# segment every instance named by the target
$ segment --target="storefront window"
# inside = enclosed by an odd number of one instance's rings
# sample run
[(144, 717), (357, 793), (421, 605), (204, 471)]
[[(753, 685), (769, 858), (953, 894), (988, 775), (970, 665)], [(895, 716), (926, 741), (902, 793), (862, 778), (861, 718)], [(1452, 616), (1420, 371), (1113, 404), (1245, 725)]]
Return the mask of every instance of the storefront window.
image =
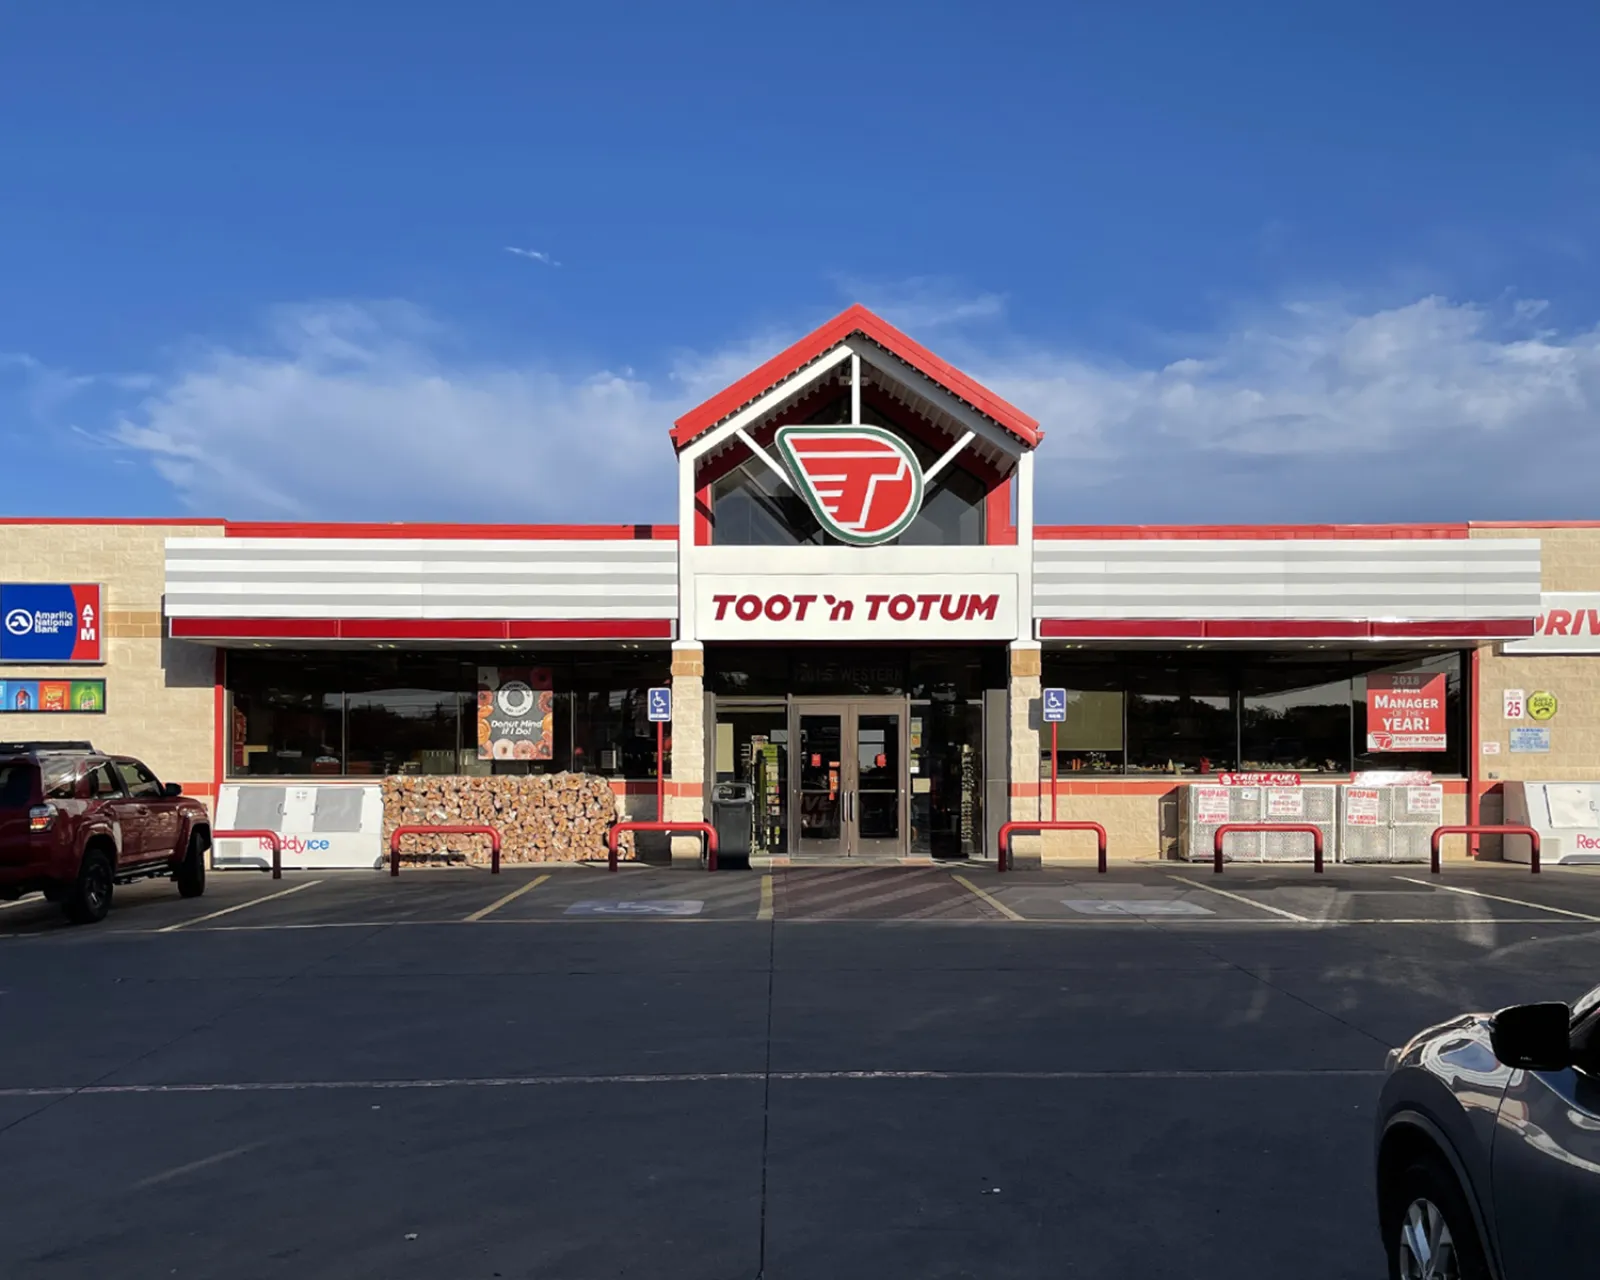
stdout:
[(645, 714), (646, 689), (671, 682), (667, 655), (515, 655), (516, 663), (550, 669), (553, 684), (551, 758), (535, 760), (478, 760), (477, 691), (479, 667), (505, 665), (508, 654), (347, 653), (327, 655), (285, 652), (229, 654), (226, 679), (231, 699), (230, 777), (264, 775), (381, 777), (387, 774), (517, 774), (574, 771), (647, 779), (655, 776), (655, 733)]
[(1181, 660), (1132, 665), (1128, 670), (1127, 745), (1129, 773), (1208, 774), (1234, 768), (1237, 757), (1237, 725), (1231, 677), (1226, 667), (1209, 662)]
[[(1456, 652), (1382, 653), (1308, 651), (1287, 654), (1151, 652), (1145, 653), (1045, 653), (1042, 685), (1067, 690), (1067, 720), (1058, 729), (1061, 773), (1193, 774), (1242, 769), (1344, 774), (1357, 770), (1405, 769), (1455, 776), (1464, 771), (1465, 726), (1461, 689), (1462, 656)], [(1399, 675), (1401, 686), (1439, 694), (1440, 709), (1422, 709), (1406, 730), (1383, 738), (1383, 726), (1368, 724), (1369, 684), (1388, 676), (1387, 690)], [(1049, 729), (1042, 734), (1042, 767), (1049, 770)], [(1438, 749), (1419, 749), (1418, 743), (1437, 744)], [(1379, 734), (1369, 744), (1369, 727)]]
[(1352, 673), (1349, 662), (1330, 663), (1320, 657), (1310, 661), (1291, 655), (1282, 659), (1266, 657), (1245, 664), (1240, 671), (1242, 700), (1240, 766), (1246, 770), (1290, 770), (1313, 773), (1347, 771), (1351, 754), (1350, 706)]
[(337, 775), (343, 772), (344, 730), (344, 679), (339, 657), (306, 654), (243, 653), (228, 655), (228, 676), (232, 695), (229, 773), (236, 776), (277, 775)]
[(394, 656), (382, 655), (347, 664), (345, 773), (354, 776), (401, 774), (451, 775), (460, 772), (463, 709), (471, 673), (458, 659), (446, 655)]
[[(1425, 770), (1437, 773), (1465, 773), (1465, 733), (1461, 675), (1463, 665), (1461, 655), (1453, 652), (1430, 655), (1404, 662), (1370, 663), (1353, 679), (1351, 699), (1356, 770)], [(1445, 697), (1443, 726), (1438, 725), (1436, 712), (1422, 710), (1408, 730), (1424, 740), (1442, 727), (1445, 739), (1438, 749), (1416, 750), (1403, 747), (1404, 738), (1387, 750), (1375, 749), (1382, 740), (1374, 694), (1375, 676), (1415, 675), (1421, 679), (1413, 682), (1429, 693), (1442, 679)]]
[[(621, 777), (654, 777), (656, 770), (656, 727), (648, 718), (648, 688), (669, 683), (663, 662), (577, 658), (571, 677), (571, 754), (573, 771)], [(662, 766), (670, 774), (670, 750)]]

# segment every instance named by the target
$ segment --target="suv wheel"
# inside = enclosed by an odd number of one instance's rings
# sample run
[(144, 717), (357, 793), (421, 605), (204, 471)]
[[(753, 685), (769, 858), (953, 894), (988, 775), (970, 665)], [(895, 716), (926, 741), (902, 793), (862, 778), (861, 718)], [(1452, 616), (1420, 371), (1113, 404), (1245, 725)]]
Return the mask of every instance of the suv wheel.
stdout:
[(206, 872), (203, 842), (199, 833), (191, 833), (184, 859), (178, 865), (174, 877), (181, 897), (187, 899), (201, 897), (205, 891)]
[(1425, 1158), (1409, 1166), (1394, 1183), (1385, 1213), (1385, 1242), (1391, 1280), (1492, 1280), (1468, 1205), (1454, 1175), (1436, 1158)]
[(104, 919), (110, 907), (113, 890), (113, 871), (110, 857), (101, 849), (91, 849), (84, 855), (77, 878), (68, 890), (63, 903), (66, 915), (76, 924), (96, 923)]

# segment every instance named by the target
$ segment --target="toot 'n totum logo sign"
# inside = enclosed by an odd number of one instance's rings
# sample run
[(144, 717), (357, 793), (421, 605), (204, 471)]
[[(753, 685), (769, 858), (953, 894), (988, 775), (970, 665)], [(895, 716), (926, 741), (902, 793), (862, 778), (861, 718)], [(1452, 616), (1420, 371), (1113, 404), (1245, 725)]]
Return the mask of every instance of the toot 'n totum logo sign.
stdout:
[(886, 430), (869, 426), (788, 426), (777, 431), (775, 444), (821, 526), (838, 540), (858, 546), (880, 545), (899, 536), (916, 517), (923, 499), (923, 478), (920, 464), (904, 442)]

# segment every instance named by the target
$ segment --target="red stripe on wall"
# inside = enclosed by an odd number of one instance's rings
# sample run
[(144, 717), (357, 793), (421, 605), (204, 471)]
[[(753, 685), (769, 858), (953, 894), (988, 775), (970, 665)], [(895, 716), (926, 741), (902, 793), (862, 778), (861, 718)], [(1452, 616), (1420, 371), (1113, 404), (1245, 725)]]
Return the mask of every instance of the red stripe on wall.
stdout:
[(625, 540), (677, 540), (677, 525), (660, 524), (592, 525), (518, 525), (437, 523), (226, 522), (226, 536), (246, 538), (445, 539), (568, 540), (620, 541)]
[(453, 641), (673, 639), (677, 627), (671, 619), (558, 620), (544, 621), (515, 620), (409, 619), (221, 619), (175, 618), (169, 622), (172, 637), (195, 640), (253, 639), (272, 640), (434, 640)]
[(1400, 621), (1396, 622), (1295, 620), (1260, 620), (1040, 619), (1037, 632), (1040, 639), (1130, 639), (1221, 640), (1326, 639), (1369, 640), (1395, 639), (1486, 640), (1534, 635), (1534, 618), (1455, 621)]
[(1455, 539), (1469, 537), (1469, 526), (1465, 524), (1396, 524), (1354, 525), (1333, 524), (1329, 525), (1239, 525), (1035, 526), (1035, 539), (1042, 540), (1222, 539), (1239, 540), (1322, 539)]
[[(1215, 777), (1201, 777), (1171, 778), (1153, 781), (1136, 778), (1111, 779), (1091, 782), (1064, 777), (1059, 784), (1058, 796), (1162, 796), (1179, 787), (1190, 785), (1218, 785)], [(1022, 799), (1047, 798), (1051, 790), (1049, 780), (1038, 783), (1011, 783), (1010, 796)], [(1467, 779), (1435, 779), (1445, 795), (1465, 795), (1468, 787)], [(1343, 785), (1350, 781), (1350, 775), (1317, 776), (1305, 775), (1305, 785)]]

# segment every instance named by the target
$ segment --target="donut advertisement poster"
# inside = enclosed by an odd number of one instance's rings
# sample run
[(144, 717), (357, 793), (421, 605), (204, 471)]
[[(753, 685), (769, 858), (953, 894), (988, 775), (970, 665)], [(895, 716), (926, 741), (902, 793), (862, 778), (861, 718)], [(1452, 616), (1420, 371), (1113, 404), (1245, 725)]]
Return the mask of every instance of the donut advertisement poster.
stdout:
[(478, 671), (477, 752), (479, 760), (524, 761), (550, 760), (553, 756), (553, 698), (551, 669), (535, 667), (480, 667)]

